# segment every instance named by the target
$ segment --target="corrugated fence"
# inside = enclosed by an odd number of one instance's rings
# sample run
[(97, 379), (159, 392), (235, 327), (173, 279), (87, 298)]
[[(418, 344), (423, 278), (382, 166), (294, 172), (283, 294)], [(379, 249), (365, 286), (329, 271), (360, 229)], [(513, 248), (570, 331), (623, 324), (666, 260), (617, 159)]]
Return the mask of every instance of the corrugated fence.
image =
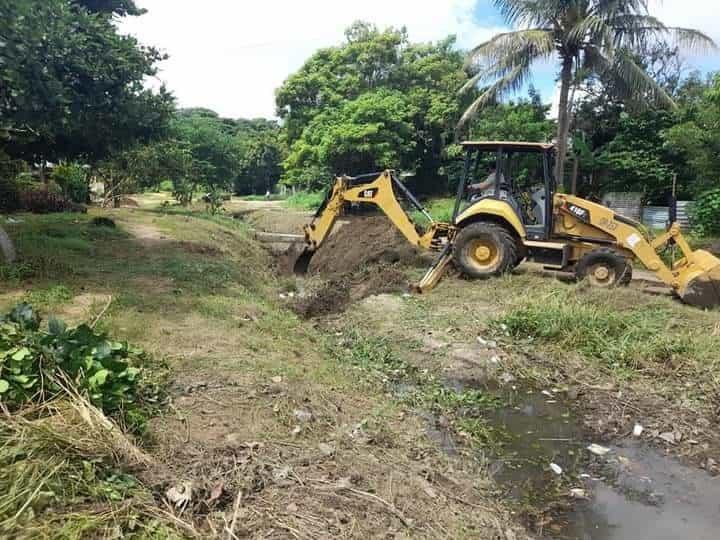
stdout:
[[(642, 194), (638, 193), (608, 193), (603, 199), (603, 204), (622, 216), (641, 222), (645, 225), (653, 229), (663, 229), (668, 226), (670, 214), (668, 206), (642, 206)], [(682, 229), (689, 229), (691, 226), (690, 216), (692, 201), (677, 201), (677, 219)]]

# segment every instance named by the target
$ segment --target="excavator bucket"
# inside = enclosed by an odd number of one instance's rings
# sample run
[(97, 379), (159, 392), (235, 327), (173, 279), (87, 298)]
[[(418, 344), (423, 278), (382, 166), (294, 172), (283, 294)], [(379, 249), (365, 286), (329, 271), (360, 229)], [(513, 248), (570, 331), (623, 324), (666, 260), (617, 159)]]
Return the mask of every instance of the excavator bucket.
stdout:
[(709, 308), (720, 306), (720, 259), (703, 250), (698, 250), (692, 253), (692, 263), (687, 265), (687, 261), (680, 261), (687, 266), (685, 270), (681, 268), (678, 276), (679, 284), (677, 293), (684, 303), (702, 308)]

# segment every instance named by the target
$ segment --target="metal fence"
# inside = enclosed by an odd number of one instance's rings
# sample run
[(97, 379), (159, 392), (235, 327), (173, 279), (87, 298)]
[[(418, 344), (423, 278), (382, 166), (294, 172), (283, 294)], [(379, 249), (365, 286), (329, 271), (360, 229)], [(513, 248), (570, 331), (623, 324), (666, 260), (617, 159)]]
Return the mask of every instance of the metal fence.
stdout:
[[(638, 193), (609, 193), (603, 197), (603, 204), (611, 209), (620, 215), (636, 221), (640, 221), (645, 225), (653, 229), (663, 229), (667, 227), (670, 217), (669, 207), (665, 206), (642, 206), (642, 194)], [(690, 217), (692, 201), (677, 201), (677, 220), (682, 229), (688, 229), (692, 226)]]

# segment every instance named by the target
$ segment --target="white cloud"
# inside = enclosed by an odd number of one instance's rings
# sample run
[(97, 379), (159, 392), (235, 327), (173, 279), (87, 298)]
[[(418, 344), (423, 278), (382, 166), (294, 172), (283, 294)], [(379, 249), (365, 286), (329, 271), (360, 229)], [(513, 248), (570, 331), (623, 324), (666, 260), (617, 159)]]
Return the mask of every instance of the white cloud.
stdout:
[(276, 0), (253, 2), (229, 0), (209, 0), (200, 4), (194, 0), (138, 0), (138, 4), (149, 11), (145, 16), (124, 19), (121, 24), (122, 31), (135, 35), (143, 44), (156, 46), (170, 55), (170, 59), (162, 64), (157, 83), (164, 81), (178, 98), (181, 106), (205, 106), (231, 117), (268, 117), (274, 115), (274, 90), (318, 48), (337, 44), (342, 40), (344, 29), (356, 20), (366, 20), (381, 26), (407, 26), (411, 41), (441, 40), (449, 34), (456, 34), (460, 45), (467, 47), (485, 40), (501, 29), (496, 27), (484, 27), (474, 22), (473, 13), (476, 0), (438, 0), (431, 2), (418, 2), (414, 0), (364, 0), (360, 2), (340, 2), (336, 0), (307, 0), (303, 2)]

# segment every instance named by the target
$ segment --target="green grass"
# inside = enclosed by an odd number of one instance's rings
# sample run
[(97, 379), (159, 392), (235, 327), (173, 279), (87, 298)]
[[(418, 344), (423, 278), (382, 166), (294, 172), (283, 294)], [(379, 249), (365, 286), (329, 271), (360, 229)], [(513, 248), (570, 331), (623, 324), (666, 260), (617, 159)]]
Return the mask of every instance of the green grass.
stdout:
[(242, 200), (247, 201), (274, 201), (285, 200), (286, 198), (283, 194), (273, 193), (268, 197), (263, 194), (258, 195), (252, 194), (254, 195), (246, 195), (238, 197)]
[(666, 366), (689, 360), (700, 362), (707, 358), (707, 354), (720, 349), (720, 339), (697, 329), (690, 321), (678, 318), (677, 313), (664, 302), (647, 305), (622, 307), (608, 298), (604, 301), (596, 296), (591, 301), (582, 295), (572, 294), (559, 294), (549, 296), (532, 296), (493, 321), (495, 328), (508, 333), (513, 338), (551, 346), (555, 351), (563, 351), (567, 354), (578, 353), (587, 358), (598, 361), (605, 367), (631, 374), (653, 365)]
[[(425, 208), (435, 221), (442, 222), (450, 222), (452, 218), (452, 214), (454, 209), (455, 199), (453, 198), (440, 198), (436, 199), (431, 199), (423, 203)], [(419, 224), (424, 224), (428, 221), (423, 214), (417, 210), (413, 210), (410, 214), (414, 221)]]
[(322, 203), (325, 198), (326, 194), (324, 191), (309, 192), (301, 191), (292, 195), (286, 199), (284, 204), (290, 208), (304, 210), (316, 210)]

